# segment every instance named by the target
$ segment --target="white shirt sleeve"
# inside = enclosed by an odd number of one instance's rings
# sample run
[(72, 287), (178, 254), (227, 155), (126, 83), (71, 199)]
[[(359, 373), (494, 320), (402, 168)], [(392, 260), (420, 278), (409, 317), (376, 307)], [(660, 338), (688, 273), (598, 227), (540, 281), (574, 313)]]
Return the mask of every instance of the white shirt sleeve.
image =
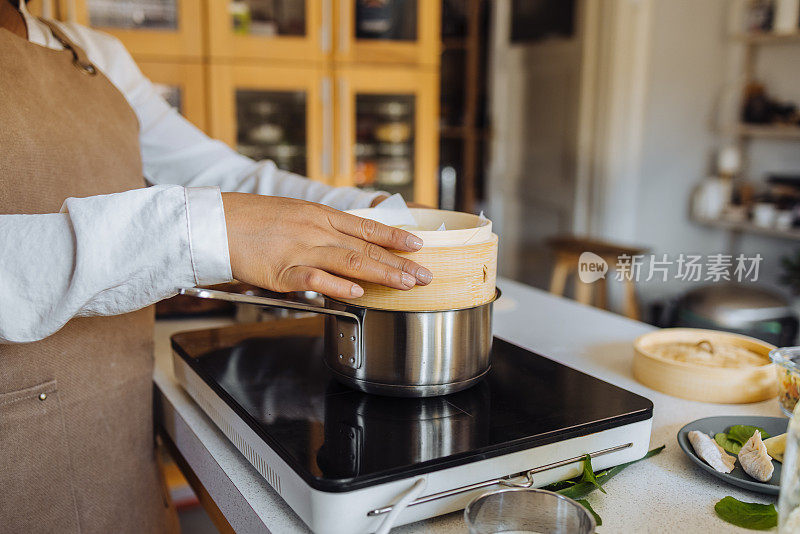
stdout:
[[(230, 264), (226, 249), (222, 256), (198, 249), (210, 241), (206, 235), (194, 235), (198, 231), (224, 232), (224, 221), (208, 221), (222, 216), (218, 212), (197, 225), (191, 219), (197, 215), (187, 209), (187, 198), (209, 204), (220, 196), (219, 188), (189, 188), (161, 185), (121, 193), (66, 200), (60, 213), (39, 215), (0, 215), (0, 241), (4, 251), (14, 251), (0, 256), (0, 343), (17, 343), (35, 341), (55, 332), (74, 316), (113, 315), (133, 311), (175, 294), (179, 288), (225, 282), (230, 279)], [(208, 273), (222, 273), (212, 277)]]

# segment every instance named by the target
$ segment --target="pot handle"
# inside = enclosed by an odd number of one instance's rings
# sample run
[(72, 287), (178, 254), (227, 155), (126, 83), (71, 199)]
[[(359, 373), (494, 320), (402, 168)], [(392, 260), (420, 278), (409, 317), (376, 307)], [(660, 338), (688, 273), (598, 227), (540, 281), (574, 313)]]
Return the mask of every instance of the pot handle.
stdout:
[(178, 294), (201, 298), (220, 300), (236, 303), (310, 312), (338, 317), (337, 326), (339, 332), (338, 336), (334, 336), (336, 344), (335, 349), (343, 365), (357, 369), (362, 365), (362, 318), (355, 314), (297, 302), (258, 296), (241, 294), (201, 288), (181, 288)]
[(305, 311), (322, 314), (338, 316), (354, 322), (360, 326), (361, 321), (357, 315), (347, 312), (320, 307), (298, 302), (259, 296), (225, 292), (217, 290), (198, 288), (184, 288), (179, 290), (179, 294), (184, 295), (201, 298), (220, 300), (244, 304), (250, 304), (269, 307)]
[(179, 290), (180, 294), (194, 297), (221, 300), (236, 303), (311, 312), (338, 317), (337, 324), (338, 336), (334, 336), (336, 352), (342, 365), (356, 369), (360, 368), (362, 363), (362, 319), (357, 314), (297, 302), (258, 296), (241, 294), (201, 288), (184, 288)]

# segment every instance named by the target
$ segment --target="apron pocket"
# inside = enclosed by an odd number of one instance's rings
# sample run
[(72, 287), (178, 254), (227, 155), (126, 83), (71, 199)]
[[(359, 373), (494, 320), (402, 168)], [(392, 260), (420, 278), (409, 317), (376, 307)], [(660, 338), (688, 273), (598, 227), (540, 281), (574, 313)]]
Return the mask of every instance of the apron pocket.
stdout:
[(56, 381), (52, 380), (38, 385), (7, 393), (0, 393), (0, 486), (3, 490), (0, 496), (0, 515), (4, 530), (11, 532), (79, 532), (76, 505), (72, 487), (69, 454), (66, 445), (63, 419)]

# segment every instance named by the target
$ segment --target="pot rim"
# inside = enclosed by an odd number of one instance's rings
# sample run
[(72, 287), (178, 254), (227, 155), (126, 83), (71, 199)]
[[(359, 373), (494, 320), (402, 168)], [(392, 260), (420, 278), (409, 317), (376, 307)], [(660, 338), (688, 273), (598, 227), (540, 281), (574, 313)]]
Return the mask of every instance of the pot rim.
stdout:
[(454, 308), (439, 310), (396, 310), (361, 306), (350, 302), (346, 302), (324, 295), (323, 296), (326, 302), (331, 301), (344, 306), (369, 311), (368, 310), (392, 313), (404, 313), (402, 314), (417, 313), (428, 314), (471, 310), (492, 304), (502, 296), (502, 293), (500, 289), (496, 287), (494, 297), (490, 300), (482, 304), (477, 305), (464, 308)]

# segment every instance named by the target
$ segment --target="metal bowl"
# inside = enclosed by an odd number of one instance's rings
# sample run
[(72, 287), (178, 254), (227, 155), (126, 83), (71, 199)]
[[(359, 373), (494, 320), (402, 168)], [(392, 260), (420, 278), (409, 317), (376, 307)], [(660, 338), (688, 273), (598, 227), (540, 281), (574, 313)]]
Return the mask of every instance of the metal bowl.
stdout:
[(472, 500), (464, 510), (464, 519), (471, 534), (522, 533), (575, 534), (592, 534), (596, 528), (595, 519), (586, 509), (574, 500), (559, 494), (541, 489), (509, 488), (486, 493)]

